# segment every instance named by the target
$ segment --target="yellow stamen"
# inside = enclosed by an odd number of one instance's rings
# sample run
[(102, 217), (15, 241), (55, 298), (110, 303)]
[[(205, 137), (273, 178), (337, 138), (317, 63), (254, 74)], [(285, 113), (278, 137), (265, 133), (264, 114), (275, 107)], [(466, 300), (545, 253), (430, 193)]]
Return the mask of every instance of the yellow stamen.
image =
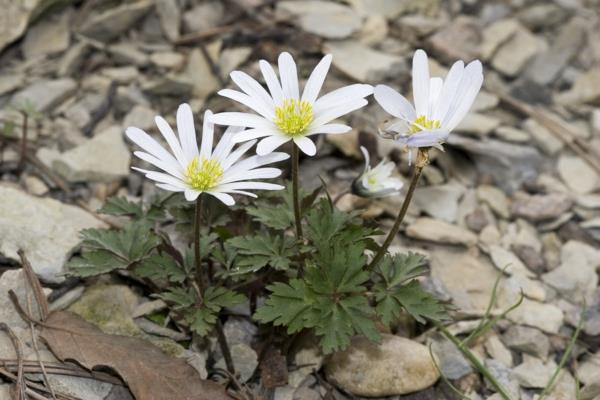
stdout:
[(217, 185), (218, 182), (224, 171), (220, 164), (217, 160), (195, 157), (189, 164), (186, 169), (186, 173), (187, 183), (194, 189), (200, 191), (205, 191), (210, 189)]
[(313, 108), (311, 104), (305, 101), (301, 101), (297, 99), (286, 99), (280, 106), (275, 108), (275, 123), (282, 132), (291, 137), (295, 137), (303, 135), (306, 131), (308, 127), (313, 120)]
[(437, 129), (441, 127), (441, 121), (437, 120), (431, 120), (424, 116), (418, 116), (413, 122), (409, 128), (408, 133), (410, 135), (415, 134), (424, 130), (428, 130)]

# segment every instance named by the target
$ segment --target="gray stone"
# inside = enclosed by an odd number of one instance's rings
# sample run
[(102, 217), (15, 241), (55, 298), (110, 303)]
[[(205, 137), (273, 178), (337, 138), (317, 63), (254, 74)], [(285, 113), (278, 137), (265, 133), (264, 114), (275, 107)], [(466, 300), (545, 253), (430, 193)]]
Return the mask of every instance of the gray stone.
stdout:
[(570, 189), (577, 193), (584, 194), (589, 193), (600, 187), (600, 175), (584, 160), (576, 156), (562, 155), (558, 161), (557, 169), (562, 179)]
[(571, 105), (583, 103), (597, 103), (600, 99), (600, 68), (592, 68), (585, 72), (580, 74), (576, 79), (572, 87), (568, 90), (564, 92), (558, 93), (555, 97), (555, 101), (563, 105)]
[(499, 103), (499, 99), (496, 95), (491, 93), (484, 90), (481, 90), (478, 94), (471, 108), (470, 112), (477, 112), (486, 111), (495, 108)]
[(432, 386), (437, 380), (439, 376), (426, 346), (402, 337), (383, 334), (381, 343), (377, 344), (363, 337), (355, 337), (347, 350), (335, 353), (326, 361), (325, 370), (328, 379), (344, 390), (359, 396), (376, 397), (400, 395), (415, 392)]
[(434, 218), (443, 220), (451, 223), (456, 221), (458, 209), (458, 202), (465, 190), (465, 188), (452, 182), (451, 184), (422, 187), (416, 189), (413, 199), (413, 204), (426, 213)]
[(139, 20), (148, 13), (154, 5), (154, 1), (144, 0), (131, 3), (126, 3), (116, 7), (110, 8), (100, 13), (94, 15), (83, 23), (79, 29), (80, 32), (86, 36), (102, 41), (107, 42), (119, 36), (127, 31)]
[(486, 60), (491, 58), (499, 47), (510, 39), (520, 27), (517, 21), (513, 19), (503, 19), (493, 23), (484, 29), (480, 53), (482, 58)]
[(555, 370), (557, 366), (555, 362), (552, 360), (545, 362), (537, 358), (525, 355), (524, 362), (516, 367), (513, 372), (522, 387), (529, 388), (544, 388), (547, 384)]
[(536, 29), (547, 28), (553, 26), (565, 19), (569, 13), (567, 9), (558, 4), (550, 2), (545, 3), (539, 3), (524, 7), (517, 15), (518, 20), (531, 29), (538, 30)]
[(0, 96), (13, 91), (16, 89), (20, 88), (23, 84), (25, 80), (25, 75), (18, 73), (14, 74), (4, 73), (0, 77)]
[(19, 190), (0, 184), (0, 253), (13, 260), (18, 260), (17, 249), (22, 248), (25, 252), (37, 274), (44, 280), (50, 282), (61, 282), (65, 278), (61, 276), (64, 264), (71, 253), (80, 241), (79, 233), (80, 229), (104, 227), (104, 224), (79, 208), (61, 203), (55, 200), (31, 196)]
[(586, 386), (594, 384), (600, 383), (600, 353), (591, 354), (591, 355), (578, 365), (576, 372), (577, 378)]
[[(258, 355), (252, 348), (245, 344), (241, 343), (238, 343), (230, 346), (230, 348), (232, 359), (236, 369), (236, 373), (240, 375), (239, 379), (243, 383), (249, 380), (252, 376), (258, 365)], [(225, 360), (222, 358), (216, 362), (216, 367), (223, 369), (226, 368)]]
[(232, 316), (228, 318), (224, 326), (224, 331), (228, 344), (243, 343), (250, 346), (258, 333), (258, 327), (246, 318)]
[[(534, 327), (551, 334), (557, 334), (563, 324), (564, 318), (563, 310), (552, 304), (544, 303), (524, 297), (520, 306), (508, 313), (507, 318), (515, 323)], [(520, 285), (513, 282), (505, 281), (512, 284), (509, 285), (503, 284), (499, 291), (498, 307), (505, 309), (517, 303), (522, 289)]]
[(135, 105), (131, 110), (125, 117), (122, 124), (123, 128), (131, 127), (131, 126), (139, 128), (146, 131), (153, 129), (155, 126), (154, 117), (158, 114), (154, 110), (142, 105)]
[(568, 195), (561, 193), (554, 193), (543, 195), (530, 195), (523, 192), (519, 192), (514, 195), (511, 211), (513, 216), (524, 218), (532, 222), (538, 222), (551, 219), (558, 217), (570, 209), (573, 203), (571, 199)]
[(460, 350), (450, 341), (442, 337), (431, 341), (431, 348), (437, 359), (437, 363), (443, 375), (448, 379), (455, 380), (462, 378), (472, 372), (473, 370), (470, 364), (465, 358)]
[(494, 359), (500, 362), (508, 367), (512, 367), (513, 363), (512, 353), (510, 351), (502, 342), (497, 334), (493, 334), (485, 341), (484, 345), (486, 352)]
[(407, 66), (405, 60), (401, 57), (385, 53), (360, 44), (353, 40), (345, 41), (329, 41), (324, 44), (324, 51), (333, 55), (333, 65), (342, 72), (358, 82), (373, 82), (382, 80), (388, 77), (397, 76), (399, 73), (407, 70)]
[(220, 70), (223, 75), (228, 75), (246, 61), (252, 52), (254, 50), (250, 47), (237, 47), (233, 48), (228, 48), (223, 50), (220, 55), (219, 62)]
[(39, 112), (48, 112), (52, 110), (75, 92), (77, 85), (73, 79), (67, 78), (52, 80), (41, 80), (34, 83), (28, 87), (16, 93), (12, 98), (11, 103), (18, 105), (29, 103)]
[(117, 126), (113, 126), (96, 135), (85, 143), (63, 153), (47, 149), (39, 149), (38, 156), (41, 160), (70, 182), (90, 181), (95, 182), (111, 182), (126, 177), (130, 171), (131, 154), (124, 142), (123, 130)]
[(114, 67), (104, 68), (101, 72), (102, 75), (109, 78), (110, 80), (120, 84), (128, 84), (136, 81), (139, 76), (139, 72), (137, 68), (133, 66), (125, 66), (121, 67)]
[[(515, 375), (513, 371), (508, 367), (502, 363), (496, 360), (490, 359), (485, 359), (485, 366), (494, 377), (509, 393), (512, 399), (520, 399), (519, 384)], [(493, 389), (490, 383), (486, 381), (487, 387)]]
[(538, 148), (540, 148), (546, 155), (554, 155), (564, 148), (564, 143), (536, 120), (532, 118), (528, 118), (523, 124), (523, 128), (530, 133)]
[(146, 53), (142, 51), (133, 43), (120, 43), (113, 45), (109, 46), (107, 50), (112, 56), (117, 63), (127, 65), (144, 66), (149, 63), (149, 57)]
[(498, 245), (491, 245), (489, 249), (491, 258), (495, 266), (500, 270), (505, 272), (510, 275), (516, 274), (530, 277), (535, 276), (514, 254)]
[(179, 38), (181, 23), (181, 14), (177, 0), (156, 0), (156, 11), (158, 15), (163, 32), (170, 41), (175, 41)]
[(459, 17), (454, 18), (444, 27), (429, 38), (428, 42), (437, 59), (448, 63), (452, 63), (458, 60), (470, 61), (477, 57), (481, 40), (480, 26), (475, 18), (462, 15), (457, 16)]
[(463, 120), (459, 124), (456, 128), (455, 128), (457, 132), (462, 132), (477, 136), (485, 136), (489, 134), (500, 125), (501, 121), (497, 118), (481, 114), (471, 112), (467, 114)]
[(294, 20), (306, 31), (328, 39), (342, 39), (347, 37), (361, 28), (361, 17), (351, 8), (342, 4), (310, 0), (304, 0), (300, 1), (285, 1), (277, 2), (277, 11), (290, 14), (294, 16)]
[(48, 376), (48, 383), (57, 393), (61, 393), (65, 395), (69, 395), (78, 398), (89, 400), (104, 400), (105, 398), (110, 392), (113, 386), (112, 384), (103, 382), (95, 379), (90, 379), (73, 376), (50, 374)]
[(22, 50), (26, 58), (33, 58), (45, 55), (49, 55), (61, 52), (65, 50), (69, 47), (70, 37), (70, 24), (72, 13), (68, 11), (60, 11), (39, 21), (28, 30), (22, 46)]
[[(9, 296), (9, 290), (13, 290), (22, 305), (26, 303), (27, 295), (31, 296), (32, 292), (27, 282), (27, 278), (23, 270), (10, 270), (6, 271), (0, 275), (0, 321), (7, 324), (10, 328), (20, 328), (25, 329), (29, 327), (28, 322), (24, 321), (17, 312)], [(0, 357), (4, 358), (8, 358), (8, 350), (0, 349)], [(14, 352), (10, 340), (7, 340), (11, 355)], [(34, 317), (40, 317), (37, 307), (34, 311)]]
[(494, 130), (494, 135), (499, 138), (506, 141), (518, 143), (525, 143), (530, 141), (531, 137), (528, 132), (513, 127), (507, 126), (500, 126)]
[(299, 367), (297, 369), (289, 371), (289, 375), (288, 379), (289, 383), (292, 387), (299, 387), (314, 371), (318, 371), (322, 366), (324, 361), (324, 357), (317, 340), (312, 334), (305, 334), (295, 343), (292, 354), (293, 364)]
[(8, 45), (20, 37), (25, 31), (31, 19), (54, 2), (50, 0), (34, 0), (26, 1), (0, 0), (0, 10), (3, 10), (0, 14), (0, 52)]
[(505, 75), (512, 77), (516, 76), (534, 56), (545, 49), (546, 45), (541, 38), (534, 35), (525, 28), (519, 28), (497, 51), (492, 59), (492, 66), (497, 70)]
[[(195, 49), (190, 53), (187, 66), (183, 78), (192, 85), (194, 95), (202, 99), (206, 98), (210, 94), (217, 90), (221, 86), (212, 72), (209, 64), (205, 57), (199, 49)], [(216, 43), (206, 49), (213, 60), (216, 60), (219, 52), (220, 44)]]
[(547, 336), (537, 329), (518, 325), (511, 325), (502, 336), (504, 343), (510, 348), (522, 352), (527, 353), (542, 359), (546, 359), (548, 357), (550, 346), (550, 342)]
[(406, 235), (412, 238), (440, 243), (453, 244), (471, 246), (477, 244), (477, 236), (468, 230), (459, 226), (442, 221), (424, 217), (418, 219), (409, 225), (406, 230)]
[(70, 46), (70, 47), (64, 54), (59, 62), (58, 68), (57, 70), (58, 76), (69, 76), (73, 75), (78, 71), (82, 64), (86, 56), (93, 47), (87, 42), (79, 42)]
[(156, 66), (161, 68), (178, 70), (183, 66), (185, 59), (183, 55), (176, 52), (169, 51), (167, 52), (159, 52), (153, 53), (150, 57), (150, 61)]
[(489, 185), (482, 185), (477, 188), (477, 195), (479, 200), (487, 204), (496, 214), (505, 219), (508, 219), (510, 216), (510, 204), (508, 199), (504, 192), (496, 187)]
[(184, 27), (189, 32), (202, 32), (218, 26), (223, 19), (225, 14), (225, 7), (223, 3), (219, 1), (206, 1), (199, 4), (184, 13), (183, 18)]

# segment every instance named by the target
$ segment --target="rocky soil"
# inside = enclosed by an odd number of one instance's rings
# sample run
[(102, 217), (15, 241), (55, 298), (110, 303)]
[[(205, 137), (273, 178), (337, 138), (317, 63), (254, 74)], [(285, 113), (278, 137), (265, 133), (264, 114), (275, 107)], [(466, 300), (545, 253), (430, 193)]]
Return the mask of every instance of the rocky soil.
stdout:
[[(21, 338), (25, 360), (57, 361), (42, 343), (33, 343), (30, 326), (15, 310), (7, 291), (12, 288), (25, 305), (32, 298), (16, 251), (23, 248), (51, 301), (51, 308), (73, 310), (106, 332), (149, 339), (173, 356), (185, 358), (203, 378), (225, 363), (214, 343), (202, 347), (184, 335), (144, 318), (166, 304), (143, 296), (132, 284), (114, 277), (84, 282), (64, 277), (64, 263), (77, 249), (79, 229), (107, 225), (94, 212), (109, 196), (117, 194), (145, 199), (158, 189), (130, 170), (131, 154), (123, 134), (126, 126), (134, 125), (157, 134), (152, 117), (159, 114), (172, 121), (177, 104), (189, 101), (196, 114), (208, 107), (217, 112), (233, 106), (214, 93), (230, 83), (228, 73), (240, 67), (257, 77), (259, 59), (274, 60), (281, 50), (293, 52), (304, 78), (324, 52), (333, 54), (333, 67), (324, 90), (355, 82), (386, 83), (410, 94), (410, 58), (416, 47), (428, 50), (434, 75), (443, 75), (454, 60), (480, 58), (484, 63), (484, 87), (469, 115), (450, 137), (444, 152), (435, 151), (393, 249), (415, 251), (428, 255), (432, 274), (423, 282), (438, 296), (453, 303), (455, 322), (447, 328), (456, 334), (469, 334), (486, 311), (496, 279), (501, 276), (492, 313), (501, 313), (524, 295), (522, 304), (471, 345), (471, 350), (516, 399), (535, 399), (550, 380), (582, 315), (581, 333), (547, 400), (600, 399), (600, 49), (600, 3), (596, 0), (349, 0), (344, 2), (236, 0), (218, 1), (185, 0), (92, 1), (0, 0), (0, 83), (0, 283), (0, 318)], [(324, 358), (309, 337), (298, 341), (291, 351), (289, 384), (262, 392), (265, 399), (458, 399), (439, 376), (427, 349), (430, 344), (444, 376), (471, 399), (501, 399), (454, 346), (433, 329), (424, 329), (407, 320), (376, 345), (357, 338), (349, 351)], [(374, 156), (396, 160), (402, 178), (409, 179), (408, 154), (375, 133), (386, 115), (372, 100), (369, 106), (351, 116), (352, 133), (319, 138), (317, 157), (302, 159), (303, 186), (314, 187), (322, 176), (334, 196), (346, 190), (363, 167), (359, 146), (364, 144)], [(258, 328), (248, 317), (229, 317), (224, 327), (242, 383), (258, 389)], [(121, 385), (93, 379), (49, 374), (53, 390), (84, 400), (132, 399), (130, 392)], [(367, 200), (348, 194), (337, 203), (341, 209), (362, 209), (364, 218), (377, 219), (384, 228), (391, 225), (402, 199)], [(28, 117), (28, 155), (21, 165), (22, 106), (37, 110)], [(15, 348), (7, 335), (0, 332), (0, 360), (15, 359)], [(0, 399), (9, 399), (10, 380), (0, 378)], [(39, 371), (26, 374), (29, 380), (43, 383)]]

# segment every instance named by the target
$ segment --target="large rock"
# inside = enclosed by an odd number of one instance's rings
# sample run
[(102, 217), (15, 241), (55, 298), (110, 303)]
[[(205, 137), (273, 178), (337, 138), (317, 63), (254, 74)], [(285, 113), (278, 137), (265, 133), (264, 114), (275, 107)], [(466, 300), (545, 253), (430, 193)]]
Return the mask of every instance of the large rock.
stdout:
[(91, 181), (96, 182), (109, 182), (126, 177), (129, 173), (131, 154), (124, 142), (122, 129), (116, 125), (98, 134), (92, 139), (77, 147), (62, 153), (55, 150), (41, 149), (38, 153), (39, 158), (67, 180), (71, 182)]
[(439, 376), (426, 346), (402, 337), (384, 334), (380, 344), (374, 343), (363, 337), (355, 337), (347, 350), (336, 353), (328, 360), (325, 366), (325, 371), (328, 379), (346, 391), (358, 396), (376, 397), (400, 395), (415, 392), (432, 386), (437, 380)]
[(468, 230), (457, 225), (455, 225), (439, 220), (424, 217), (418, 219), (407, 227), (406, 232), (407, 236), (417, 239), (430, 241), (439, 243), (458, 244), (469, 246), (473, 245), (477, 243), (477, 236)]
[(345, 38), (361, 28), (361, 17), (351, 8), (341, 4), (311, 0), (303, 1), (285, 1), (277, 2), (277, 10), (292, 14), (299, 25), (306, 31), (330, 39), (340, 39)]
[(0, 185), (0, 254), (14, 260), (18, 259), (17, 250), (22, 247), (31, 263), (35, 272), (44, 280), (50, 282), (60, 282), (65, 279), (60, 275), (63, 270), (63, 265), (80, 241), (79, 231), (86, 228), (103, 227), (104, 225), (88, 213), (76, 207), (64, 204), (56, 200), (31, 196), (17, 189)]
[(21, 91), (16, 93), (12, 98), (11, 103), (18, 105), (28, 103), (32, 105), (36, 111), (43, 112), (47, 112), (53, 109), (74, 93), (77, 87), (76, 81), (70, 78), (63, 78), (54, 80), (41, 80), (34, 83)]

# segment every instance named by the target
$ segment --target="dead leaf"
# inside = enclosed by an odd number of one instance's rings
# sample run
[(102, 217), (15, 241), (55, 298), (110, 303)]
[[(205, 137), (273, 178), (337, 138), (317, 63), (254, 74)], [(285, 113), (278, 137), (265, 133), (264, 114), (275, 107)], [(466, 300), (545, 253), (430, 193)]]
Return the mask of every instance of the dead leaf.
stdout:
[(261, 364), (261, 381), (264, 387), (270, 389), (286, 385), (288, 382), (288, 372), (286, 358), (277, 350), (271, 347), (267, 352)]
[(102, 367), (108, 367), (115, 371), (127, 384), (134, 397), (139, 400), (231, 400), (222, 386), (212, 381), (202, 380), (194, 369), (183, 360), (168, 356), (157, 347), (142, 339), (117, 335), (106, 334), (74, 313), (63, 311), (50, 313), (41, 335), (57, 358), (63, 361), (72, 360), (90, 370)]

